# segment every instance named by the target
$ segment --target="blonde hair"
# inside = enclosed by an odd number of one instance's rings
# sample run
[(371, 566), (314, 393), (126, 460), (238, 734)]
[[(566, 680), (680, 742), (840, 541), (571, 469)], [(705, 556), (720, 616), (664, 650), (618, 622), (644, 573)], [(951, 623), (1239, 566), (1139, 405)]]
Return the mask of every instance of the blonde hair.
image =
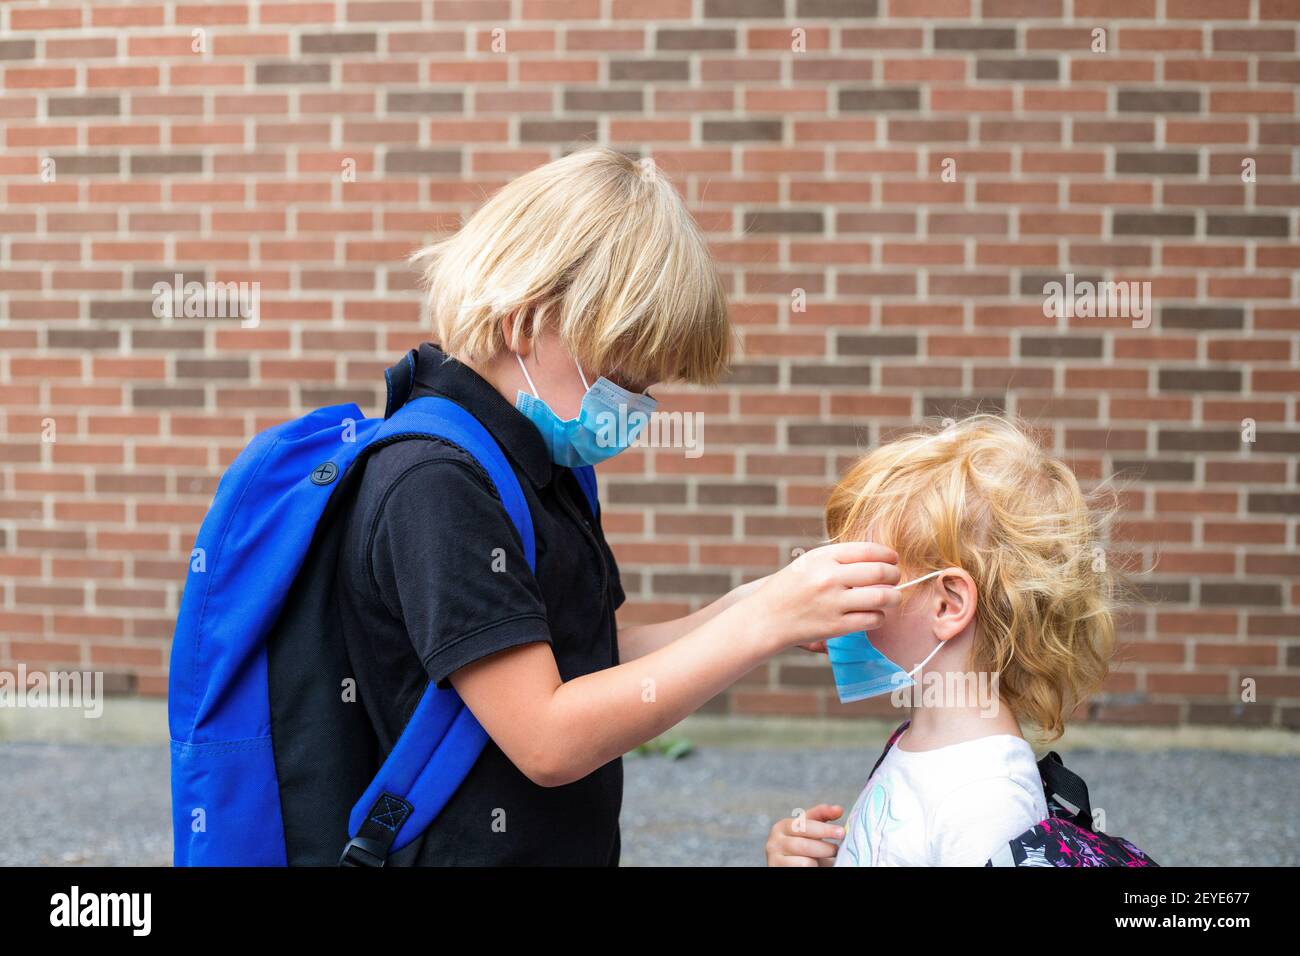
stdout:
[(1069, 467), (1045, 453), (1020, 425), (992, 415), (976, 415), (941, 430), (929, 429), (890, 442), (869, 453), (848, 472), (833, 491), (826, 510), (827, 529), (833, 539), (861, 540), (869, 536), (897, 551), (904, 581), (939, 568), (960, 567), (972, 577), (977, 589), (976, 630), (972, 665), (978, 672), (999, 674), (999, 692), (1017, 718), (1034, 724), (1048, 741), (1062, 735), (1066, 716), (1103, 683), (1113, 651), (1118, 576), (1108, 567), (1100, 542), (1112, 510), (1086, 498)]
[[(713, 382), (725, 369), (732, 349), (725, 292), (704, 238), (670, 181), (650, 160), (638, 162), (607, 147), (583, 149), (524, 173), (501, 189), (453, 235), (417, 251), (409, 260), (423, 268), (422, 283), (441, 347), (451, 356), (471, 362), (489, 359), (544, 329), (554, 328), (582, 366), (598, 374), (617, 372), (633, 381)], [(507, 344), (502, 319), (517, 312), (512, 341)]]

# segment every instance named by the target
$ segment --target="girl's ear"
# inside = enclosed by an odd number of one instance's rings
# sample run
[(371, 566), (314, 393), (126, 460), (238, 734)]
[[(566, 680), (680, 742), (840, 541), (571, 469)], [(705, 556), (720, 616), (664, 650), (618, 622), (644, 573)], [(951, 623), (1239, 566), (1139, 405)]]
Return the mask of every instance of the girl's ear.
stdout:
[(961, 634), (974, 619), (977, 601), (977, 591), (973, 580), (968, 573), (960, 569), (949, 569), (938, 577), (938, 595), (933, 627), (934, 636), (939, 640), (948, 640)]

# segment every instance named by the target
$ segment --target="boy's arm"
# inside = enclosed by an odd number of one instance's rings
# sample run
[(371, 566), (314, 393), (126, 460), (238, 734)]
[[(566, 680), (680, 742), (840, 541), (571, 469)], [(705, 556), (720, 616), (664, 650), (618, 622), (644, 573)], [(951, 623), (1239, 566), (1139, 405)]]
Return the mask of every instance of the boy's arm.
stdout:
[(873, 544), (842, 544), (815, 549), (767, 580), (761, 588), (723, 609), (676, 640), (626, 663), (562, 682), (551, 647), (536, 643), (510, 648), (463, 666), (451, 674), (450, 682), (494, 741), (520, 770), (541, 786), (559, 786), (579, 779), (671, 727), (785, 646), (877, 626), (880, 610), (898, 603), (898, 592), (886, 585), (897, 583), (896, 554)]
[(623, 662), (628, 662), (652, 652), (674, 641), (715, 617), (724, 610), (756, 591), (768, 578), (764, 577), (741, 585), (704, 607), (686, 616), (669, 621), (620, 627), (618, 631), (619, 659)]

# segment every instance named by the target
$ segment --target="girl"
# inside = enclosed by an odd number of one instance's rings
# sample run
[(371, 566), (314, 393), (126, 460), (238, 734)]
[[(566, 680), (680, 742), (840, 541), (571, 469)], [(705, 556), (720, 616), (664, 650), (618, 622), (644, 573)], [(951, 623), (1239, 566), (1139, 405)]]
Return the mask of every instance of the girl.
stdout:
[(905, 437), (880, 447), (861, 460), (834, 489), (826, 511), (831, 540), (870, 540), (889, 544), (897, 551), (908, 594), (871, 634), (829, 644), (838, 684), (864, 688), (857, 698), (893, 691), (896, 705), (912, 705), (911, 720), (868, 780), (843, 829), (835, 824), (843, 808), (824, 804), (773, 825), (766, 848), (769, 866), (983, 865), (997, 848), (1048, 816), (1034, 752), (1021, 734), (1020, 721), (1031, 723), (1049, 740), (1061, 736), (1066, 716), (1103, 681), (1113, 645), (1112, 584), (1099, 547), (1099, 513), (1091, 510), (1069, 468), (1045, 454), (1021, 428), (994, 416), (976, 416), (939, 431)]
[(618, 630), (614, 614), (624, 597), (616, 563), (571, 468), (598, 463), (626, 447), (635, 434), (606, 427), (609, 422), (642, 422), (655, 406), (646, 389), (661, 381), (710, 382), (725, 368), (730, 342), (725, 297), (702, 237), (670, 183), (656, 169), (604, 148), (585, 149), (522, 175), (499, 192), (453, 236), (418, 252), (439, 343), (419, 349), (412, 396), (441, 395), (473, 413), (503, 448), (526, 496), (536, 535), (536, 575), (530, 570), (518, 535), (484, 472), (459, 448), (432, 440), (406, 440), (381, 448), (368, 459), (344, 539), (336, 580), (347, 646), (360, 694), (386, 757), (429, 681), (455, 689), (491, 738), (469, 775), (423, 836), (389, 859), (392, 864), (618, 864), (623, 754), (666, 730), (784, 647), (880, 624), (880, 611), (897, 600), (884, 585), (898, 581), (890, 548), (850, 542), (809, 551), (788, 567), (679, 620)]

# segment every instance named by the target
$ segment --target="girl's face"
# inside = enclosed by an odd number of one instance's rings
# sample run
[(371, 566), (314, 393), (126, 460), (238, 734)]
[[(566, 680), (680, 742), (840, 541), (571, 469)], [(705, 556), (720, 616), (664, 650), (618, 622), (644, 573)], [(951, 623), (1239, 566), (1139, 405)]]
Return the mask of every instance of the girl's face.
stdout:
[[(973, 634), (977, 594), (973, 579), (964, 571), (953, 568), (931, 578), (925, 570), (905, 574), (896, 587), (902, 587), (902, 600), (898, 605), (884, 609), (884, 624), (868, 633), (874, 646), (905, 671), (910, 671), (927, 658), (940, 642), (965, 637), (967, 646)], [(958, 666), (946, 650), (937, 658), (945, 667)], [(866, 540), (886, 542), (877, 536), (874, 527), (867, 532)], [(968, 645), (958, 656), (968, 653)]]
[[(935, 628), (938, 604), (935, 592), (943, 587), (940, 579), (932, 578), (903, 590), (901, 604), (884, 609), (884, 625), (869, 632), (872, 643), (893, 662), (905, 670), (911, 670), (934, 650), (937, 640)], [(910, 578), (906, 578), (899, 583), (905, 585)]]

